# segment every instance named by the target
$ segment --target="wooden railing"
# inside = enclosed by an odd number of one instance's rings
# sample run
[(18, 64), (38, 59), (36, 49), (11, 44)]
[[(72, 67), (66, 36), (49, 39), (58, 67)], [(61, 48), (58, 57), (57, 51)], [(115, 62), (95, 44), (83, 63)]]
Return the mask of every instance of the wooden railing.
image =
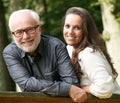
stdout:
[[(68, 97), (53, 97), (46, 95), (42, 93), (34, 92), (2, 92), (4, 91), (0, 92), (0, 103), (73, 103), (71, 99)], [(107, 99), (99, 99), (91, 95), (88, 95), (88, 100), (85, 102), (83, 103), (120, 103), (120, 95), (113, 95), (111, 98)]]

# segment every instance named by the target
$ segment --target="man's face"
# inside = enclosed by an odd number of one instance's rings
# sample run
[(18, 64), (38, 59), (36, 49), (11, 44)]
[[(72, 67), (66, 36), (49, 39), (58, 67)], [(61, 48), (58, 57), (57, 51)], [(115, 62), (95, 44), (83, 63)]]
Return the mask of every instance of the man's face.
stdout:
[(25, 13), (24, 14), (20, 14), (15, 17), (13, 22), (12, 25), (12, 35), (13, 39), (18, 47), (22, 49), (24, 51), (30, 54), (34, 54), (35, 50), (37, 49), (38, 45), (40, 42), (41, 29), (39, 25), (29, 14)]

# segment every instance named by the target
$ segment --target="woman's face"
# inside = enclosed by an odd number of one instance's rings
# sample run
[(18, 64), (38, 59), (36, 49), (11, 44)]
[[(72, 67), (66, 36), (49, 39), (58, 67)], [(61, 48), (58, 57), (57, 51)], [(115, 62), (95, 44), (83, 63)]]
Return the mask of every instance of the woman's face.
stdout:
[(82, 37), (82, 33), (83, 35), (82, 30), (82, 19), (79, 15), (75, 14), (68, 14), (65, 19), (65, 22), (63, 28), (63, 35), (65, 40), (67, 44), (75, 47), (78, 46), (81, 41)]

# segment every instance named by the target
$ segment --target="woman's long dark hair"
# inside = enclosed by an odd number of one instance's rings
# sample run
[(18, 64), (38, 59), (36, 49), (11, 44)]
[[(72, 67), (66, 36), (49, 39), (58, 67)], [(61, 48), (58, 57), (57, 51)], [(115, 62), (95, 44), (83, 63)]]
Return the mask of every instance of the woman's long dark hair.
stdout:
[(79, 7), (72, 7), (68, 9), (65, 16), (64, 16), (63, 20), (63, 24), (64, 26), (66, 16), (69, 14), (73, 14), (78, 15), (82, 18), (83, 23), (82, 24), (83, 35), (82, 40), (78, 46), (73, 53), (72, 58), (72, 62), (74, 67), (79, 80), (80, 80), (81, 76), (83, 73), (82, 74), (81, 68), (78, 62), (79, 62), (79, 60), (78, 56), (79, 52), (86, 48), (86, 47), (90, 47), (93, 48), (93, 53), (96, 50), (102, 52), (105, 56), (107, 60), (111, 67), (112, 71), (113, 75), (114, 73), (115, 78), (116, 78), (118, 74), (117, 73), (113, 66), (113, 62), (112, 64), (111, 59), (106, 49), (104, 41), (101, 37), (98, 31), (93, 19), (92, 18), (92, 17), (87, 10), (84, 9)]

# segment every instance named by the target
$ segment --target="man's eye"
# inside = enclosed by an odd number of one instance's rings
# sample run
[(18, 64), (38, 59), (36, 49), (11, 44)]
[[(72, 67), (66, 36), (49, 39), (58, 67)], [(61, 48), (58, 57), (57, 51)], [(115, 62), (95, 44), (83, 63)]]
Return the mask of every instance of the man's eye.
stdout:
[(33, 30), (35, 28), (32, 27), (30, 28), (26, 29), (28, 30)]
[(22, 31), (16, 31), (16, 34), (22, 34), (24, 32)]
[(34, 28), (32, 27), (29, 28), (25, 30), (28, 31), (29, 31), (29, 32), (34, 30)]

